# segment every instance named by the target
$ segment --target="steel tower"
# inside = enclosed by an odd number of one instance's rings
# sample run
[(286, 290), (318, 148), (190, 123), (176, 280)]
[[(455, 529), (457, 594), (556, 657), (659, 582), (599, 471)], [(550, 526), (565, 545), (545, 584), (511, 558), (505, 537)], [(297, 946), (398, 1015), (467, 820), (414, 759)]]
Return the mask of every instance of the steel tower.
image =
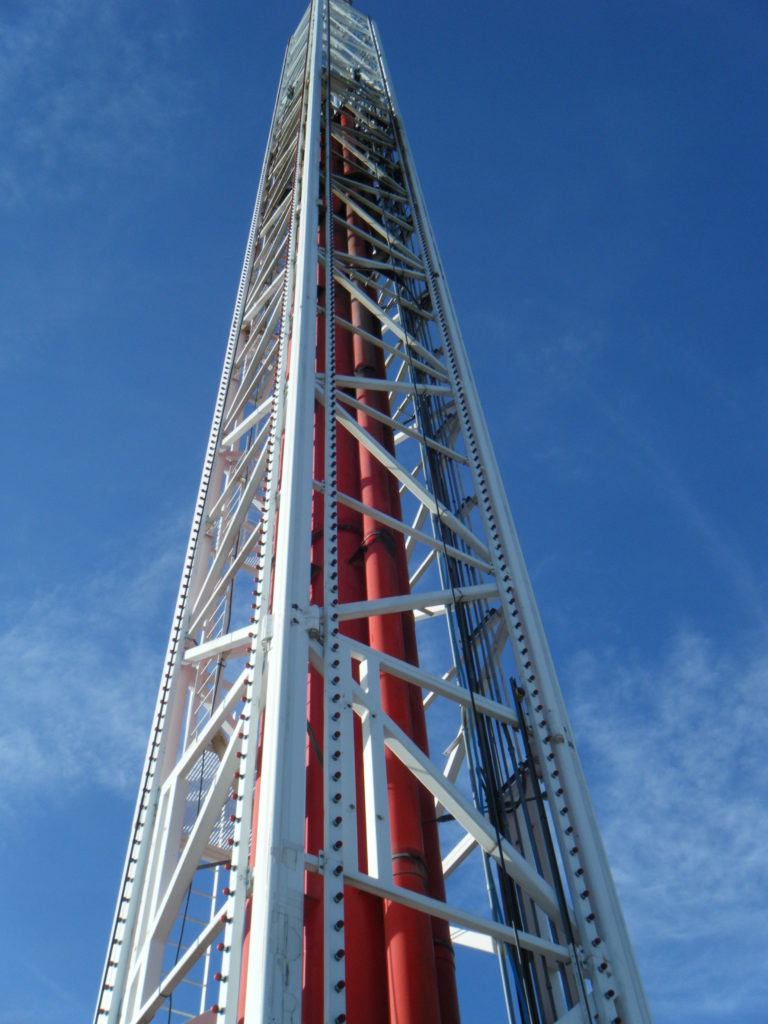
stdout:
[(343, 0), (312, 0), (286, 50), (96, 1011), (95, 1024), (141, 1024), (148, 1021), (458, 1024), (454, 945), (494, 955), (509, 1019), (527, 1024), (646, 1022), (651, 1020), (508, 506), (375, 25)]

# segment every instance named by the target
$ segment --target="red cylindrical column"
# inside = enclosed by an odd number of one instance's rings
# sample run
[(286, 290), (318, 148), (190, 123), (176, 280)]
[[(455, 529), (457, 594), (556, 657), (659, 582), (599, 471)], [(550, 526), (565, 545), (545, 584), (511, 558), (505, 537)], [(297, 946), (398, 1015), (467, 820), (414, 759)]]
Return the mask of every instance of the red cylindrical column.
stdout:
[[(349, 1024), (387, 1024), (389, 1018), (381, 901), (350, 887), (345, 888), (346, 1007)], [(310, 670), (308, 684), (307, 798), (306, 836), (308, 852), (315, 853), (323, 846), (323, 681), (318, 672)], [(321, 1024), (323, 1003), (323, 971), (322, 884), (320, 877), (305, 875), (304, 978), (302, 1013), (303, 1024)], [(365, 599), (365, 573), (360, 554), (363, 530), (360, 514), (339, 503), (337, 515), (338, 600), (343, 603)], [(324, 605), (323, 571), (324, 553), (324, 501), (322, 493), (314, 492), (312, 507), (312, 571), (310, 589), (310, 604)], [(356, 441), (344, 430), (337, 432), (336, 458), (338, 492), (359, 498), (360, 484)], [(360, 870), (366, 870), (367, 864), (360, 720), (354, 721), (356, 811)], [(335, 327), (336, 372), (345, 376), (353, 373), (353, 351), (351, 331), (339, 323)], [(325, 410), (319, 402), (315, 406), (313, 475), (319, 480), (324, 479), (325, 445)], [(319, 312), (316, 329), (316, 371), (325, 372), (325, 313)], [(333, 284), (334, 307), (339, 318), (350, 321), (349, 296), (343, 288)], [(340, 631), (367, 644), (369, 635), (364, 620), (341, 623)], [(342, 252), (346, 245), (346, 232), (342, 222), (333, 224), (333, 248)], [(324, 307), (329, 284), (322, 268), (318, 275), (318, 304)], [(335, 142), (331, 151), (335, 174), (341, 171), (340, 147)], [(325, 211), (323, 207), (318, 235), (319, 245), (325, 246)], [(341, 201), (333, 198), (333, 212), (343, 214)]]
[[(426, 916), (388, 900), (383, 911), (388, 971), (391, 1019), (399, 1024), (421, 1024), (441, 1021), (431, 923)], [(426, 856), (421, 818), (421, 802), (415, 778), (394, 755), (387, 752), (386, 763), (394, 876), (396, 884), (424, 894), (428, 891)], [(402, 593), (397, 561), (397, 547), (402, 544), (402, 537), (385, 528), (372, 516), (363, 516), (366, 589), (368, 599), (386, 598)], [(383, 378), (386, 374), (382, 350), (364, 336), (378, 334), (378, 323), (359, 301), (351, 301), (351, 320), (361, 330), (353, 335), (356, 376)], [(358, 445), (362, 502), (390, 516), (400, 509), (392, 508), (390, 476), (378, 460), (362, 445)], [(409, 736), (414, 733), (408, 684), (384, 672), (380, 680), (383, 709)], [(369, 645), (404, 660), (407, 655), (400, 614), (389, 614), (369, 617)], [(377, 420), (363, 412), (357, 412), (359, 424), (390, 451), (394, 449), (391, 431)], [(353, 229), (364, 225), (352, 211), (348, 215), (348, 253), (366, 258), (370, 256), (368, 244)], [(389, 403), (386, 393), (358, 388), (357, 400), (389, 416)], [(352, 156), (345, 162), (345, 175), (352, 178), (359, 171)], [(354, 121), (342, 114), (343, 126)]]
[[(441, 1019), (441, 1024), (459, 1024), (460, 1018), (453, 945), (451, 941), (449, 922), (434, 916), (431, 921), (436, 966)], [(428, 895), (445, 903), (446, 896), (434, 798), (425, 787), (418, 784), (428, 879)], [(410, 690), (413, 738), (425, 754), (429, 753), (426, 721), (421, 690), (411, 685)], [(419, 663), (413, 612), (405, 612), (401, 617), (407, 661), (414, 665)], [(407, 592), (410, 588), (408, 567), (404, 543), (397, 546), (396, 554), (401, 592)], [(401, 518), (400, 496), (395, 477), (390, 477), (391, 502), (397, 518)]]

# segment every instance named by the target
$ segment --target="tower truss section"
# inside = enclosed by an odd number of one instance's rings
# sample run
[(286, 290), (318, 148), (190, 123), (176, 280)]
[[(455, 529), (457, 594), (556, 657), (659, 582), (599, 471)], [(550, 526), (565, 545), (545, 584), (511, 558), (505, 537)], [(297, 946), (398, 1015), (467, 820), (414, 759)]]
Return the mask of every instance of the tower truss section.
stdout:
[(454, 966), (457, 946), (494, 957), (507, 1018), (525, 1024), (645, 1023), (651, 1020), (471, 372), (376, 27), (344, 0), (312, 2), (286, 49), (96, 1011), (95, 1024), (147, 1024), (151, 1021), (454, 1024), (472, 1003), (471, 978)]

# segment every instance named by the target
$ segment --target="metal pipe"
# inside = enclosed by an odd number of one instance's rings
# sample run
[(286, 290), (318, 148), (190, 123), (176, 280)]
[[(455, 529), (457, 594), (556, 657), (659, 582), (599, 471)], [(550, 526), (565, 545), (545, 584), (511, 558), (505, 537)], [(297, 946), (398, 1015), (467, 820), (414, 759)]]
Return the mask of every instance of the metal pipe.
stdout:
[[(389, 900), (384, 903), (384, 925), (391, 1019), (401, 1024), (441, 1021), (431, 922), (426, 916)], [(418, 782), (396, 757), (387, 752), (386, 759), (394, 879), (396, 884), (422, 894), (428, 893), (427, 868)], [(403, 545), (401, 535), (382, 527), (374, 517), (363, 515), (363, 556), (368, 600), (394, 596), (402, 592), (397, 563), (397, 544)], [(353, 334), (354, 374), (372, 378), (386, 378), (383, 352), (365, 336), (380, 334), (379, 323), (360, 301), (351, 301), (351, 322), (361, 330)], [(383, 465), (362, 445), (358, 445), (361, 501), (389, 516), (400, 512), (392, 507), (390, 477)], [(383, 710), (409, 735), (414, 735), (409, 684), (383, 671), (380, 681)], [(368, 620), (370, 646), (404, 660), (406, 655), (401, 615), (371, 615)], [(357, 418), (360, 425), (390, 452), (395, 452), (391, 429), (359, 409)], [(363, 405), (390, 416), (389, 401), (386, 392), (358, 387), (355, 398)], [(351, 256), (371, 257), (370, 244), (353, 230), (348, 232), (347, 251)], [(351, 153), (345, 148), (344, 175), (354, 176), (358, 169)], [(346, 219), (351, 228), (362, 226), (357, 214), (350, 210)], [(353, 126), (354, 117), (342, 111), (341, 128)]]
[[(353, 1023), (388, 1024), (388, 1006), (381, 899), (351, 887), (344, 888), (347, 1020)], [(308, 680), (308, 713), (306, 835), (306, 852), (316, 855), (323, 845), (323, 677), (311, 668)], [(308, 871), (305, 875), (304, 960), (302, 1024), (321, 1024), (323, 1002), (323, 925), (322, 878)], [(364, 600), (366, 595), (365, 572), (359, 555), (363, 534), (361, 513), (340, 504), (338, 510), (338, 601), (343, 602)], [(324, 603), (324, 576), (322, 571), (327, 539), (324, 535), (324, 494), (316, 490), (312, 503), (312, 572), (310, 586), (310, 604), (321, 607)], [(340, 492), (359, 498), (360, 484), (357, 443), (345, 429), (337, 431), (337, 485)], [(361, 731), (358, 719), (355, 723), (355, 775), (359, 870), (367, 871)], [(316, 326), (316, 372), (325, 373), (326, 304), (324, 298), (328, 283), (324, 268), (318, 268), (318, 311)], [(354, 369), (352, 333), (340, 323), (334, 323), (336, 371), (340, 376), (351, 375)], [(323, 480), (325, 460), (325, 409), (316, 401), (313, 446), (314, 478)], [(339, 631), (367, 645), (369, 632), (364, 618), (342, 623)], [(333, 307), (340, 319), (350, 322), (349, 294), (338, 284), (334, 284)], [(346, 250), (346, 230), (336, 219), (333, 230), (334, 251)], [(342, 173), (341, 147), (334, 141), (331, 150), (331, 173)], [(338, 219), (346, 214), (341, 200), (334, 196), (331, 209)], [(322, 205), (318, 242), (324, 244), (325, 209)]]

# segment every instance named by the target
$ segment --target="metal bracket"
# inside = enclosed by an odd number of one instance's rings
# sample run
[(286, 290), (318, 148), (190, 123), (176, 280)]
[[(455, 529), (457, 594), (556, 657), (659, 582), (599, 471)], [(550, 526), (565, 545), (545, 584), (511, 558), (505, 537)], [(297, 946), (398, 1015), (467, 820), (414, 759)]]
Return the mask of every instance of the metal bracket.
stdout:
[(324, 631), (323, 626), (322, 613), (323, 609), (315, 605), (311, 605), (307, 608), (302, 608), (297, 605), (292, 605), (292, 615), (295, 622), (302, 625), (308, 633), (309, 637), (322, 643)]
[(264, 616), (263, 636), (261, 640), (262, 648), (266, 653), (269, 649), (272, 641), (274, 624), (272, 614), (268, 614)]

